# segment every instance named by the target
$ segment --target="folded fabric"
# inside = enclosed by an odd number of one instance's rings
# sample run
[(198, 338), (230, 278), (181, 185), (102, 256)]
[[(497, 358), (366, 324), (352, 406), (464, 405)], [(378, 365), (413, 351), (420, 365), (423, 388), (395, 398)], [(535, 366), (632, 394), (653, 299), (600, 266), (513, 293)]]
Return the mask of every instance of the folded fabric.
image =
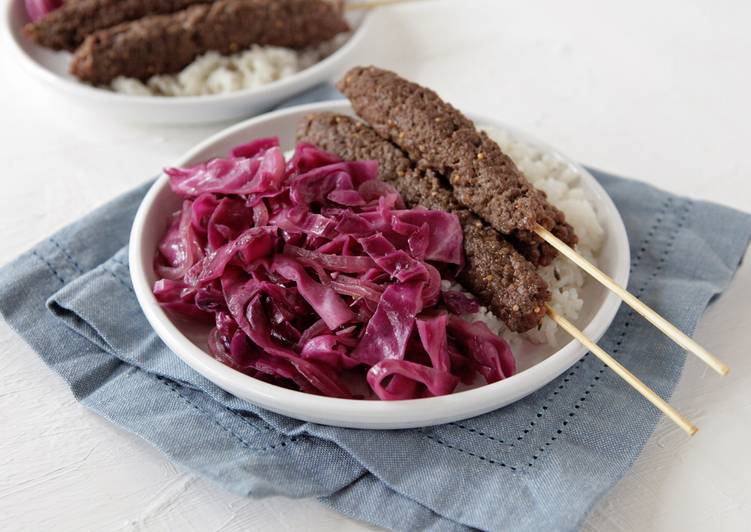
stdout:
[[(566, 373), (536, 393), (503, 409), (469, 420), (415, 430), (367, 431), (316, 425), (271, 413), (234, 397), (190, 369), (161, 342), (142, 315), (130, 283), (127, 258), (128, 232), (148, 183), (106, 205), (34, 247), (0, 270), (0, 313), (52, 369), (67, 381), (75, 397), (89, 408), (161, 449), (171, 460), (239, 494), (254, 497), (277, 495), (316, 498), (346, 515), (390, 529), (467, 530), (576, 530), (595, 502), (627, 471), (656, 425), (659, 413), (591, 355), (585, 356)], [(626, 224), (632, 252), (630, 290), (682, 329), (691, 333), (709, 301), (726, 288), (751, 238), (751, 216), (717, 205), (680, 198), (641, 183), (592, 171), (617, 204)], [(631, 311), (623, 307), (600, 344), (662, 396), (669, 397), (682, 371), (685, 353)]]

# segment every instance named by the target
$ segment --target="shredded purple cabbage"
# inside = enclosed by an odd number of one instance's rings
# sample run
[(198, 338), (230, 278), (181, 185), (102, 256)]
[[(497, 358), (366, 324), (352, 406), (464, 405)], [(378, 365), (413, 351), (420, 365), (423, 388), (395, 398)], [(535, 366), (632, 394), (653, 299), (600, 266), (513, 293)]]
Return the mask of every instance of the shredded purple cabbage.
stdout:
[(34, 22), (42, 18), (51, 12), (62, 6), (64, 0), (25, 0), (25, 6), (29, 19)]
[(442, 298), (444, 303), (449, 311), (455, 314), (461, 315), (478, 313), (480, 306), (476, 300), (459, 291), (453, 290), (447, 290), (442, 293)]
[(277, 138), (263, 138), (235, 147), (228, 158), (211, 160), (189, 168), (167, 168), (171, 189), (184, 200), (180, 209), (172, 215), (155, 259), (156, 282), (153, 291), (160, 304), (170, 312), (214, 324), (208, 338), (209, 351), (219, 362), (264, 381), (301, 391), (341, 398), (377, 397), (388, 401), (451, 394), (460, 382), (471, 383), (479, 373), (489, 384), (514, 374), (515, 361), (507, 343), (480, 322), (470, 323), (459, 317), (479, 310), (476, 301), (456, 291), (441, 292), (441, 273), (455, 272), (463, 266), (462, 230), (457, 216), (445, 212), (406, 208), (401, 197), (390, 184), (377, 180), (376, 161), (346, 162), (309, 144), (300, 143), (289, 161), (284, 160)]

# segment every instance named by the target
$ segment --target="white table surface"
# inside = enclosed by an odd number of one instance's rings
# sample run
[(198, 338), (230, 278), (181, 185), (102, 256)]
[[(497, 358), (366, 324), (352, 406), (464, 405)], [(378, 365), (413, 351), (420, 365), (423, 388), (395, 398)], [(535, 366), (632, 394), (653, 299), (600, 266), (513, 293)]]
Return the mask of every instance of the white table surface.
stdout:
[[(744, 1), (689, 2), (680, 0), (612, 2), (587, 1), (483, 2), (477, 0), (397, 7), (377, 13), (367, 62), (389, 67), (430, 86), (462, 108), (495, 115), (547, 141), (577, 159), (600, 168), (646, 180), (669, 190), (751, 211), (751, 73), (751, 4)], [(334, 514), (314, 501), (295, 501), (279, 498), (257, 501), (242, 499), (172, 465), (147, 443), (120, 430), (75, 403), (67, 388), (4, 323), (0, 327), (0, 529), (113, 530), (363, 530), (364, 526)], [(691, 358), (672, 403), (702, 427), (692, 440), (663, 420), (630, 473), (595, 509), (583, 529), (628, 531), (747, 530), (751, 521), (751, 461), (747, 447), (751, 437), (751, 303), (751, 254), (726, 294), (708, 310), (696, 334), (699, 341), (728, 360), (734, 371), (722, 380)], [(104, 123), (80, 113), (32, 81), (0, 49), (0, 151), (3, 160), (0, 181), (0, 264), (8, 261), (30, 245), (112, 197), (145, 180), (198, 141), (224, 126), (175, 128)]]

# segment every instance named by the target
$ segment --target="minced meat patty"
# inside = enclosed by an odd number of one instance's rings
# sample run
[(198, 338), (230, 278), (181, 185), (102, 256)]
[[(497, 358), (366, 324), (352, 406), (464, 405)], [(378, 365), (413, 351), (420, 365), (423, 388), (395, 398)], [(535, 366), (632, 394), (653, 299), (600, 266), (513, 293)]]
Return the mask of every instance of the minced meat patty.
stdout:
[(538, 224), (550, 230), (569, 245), (574, 245), (577, 239), (572, 227), (566, 223), (563, 213), (547, 202), (545, 195), (528, 182), (515, 165), (485, 133), (477, 131), (473, 123), (454, 107), (442, 101), (434, 91), (408, 81), (391, 72), (373, 67), (358, 67), (349, 71), (339, 83), (337, 88), (349, 98), (356, 113), (380, 135), (397, 145), (420, 167), (434, 170), (437, 174), (447, 176), (456, 199), (481, 217), (497, 230), (512, 237), (538, 264), (549, 264), (556, 252), (532, 232)]
[(408, 204), (455, 213), (459, 218), (463, 227), (466, 264), (458, 280), (515, 332), (524, 332), (538, 325), (545, 312), (545, 304), (551, 297), (545, 281), (537, 274), (534, 266), (517, 252), (503, 237), (458, 203), (447, 186), (430, 170), (416, 169), (398, 147), (383, 139), (368, 126), (350, 117), (328, 113), (308, 115), (298, 127), (298, 140), (308, 142), (348, 160), (370, 159), (379, 161), (379, 177), (395, 186)]
[(377, 160), (379, 164), (379, 177), (384, 180), (391, 181), (397, 177), (404, 176), (410, 169), (412, 165), (408, 158), (396, 146), (374, 134), (373, 130), (365, 124), (344, 115), (325, 112), (308, 115), (298, 124), (297, 135), (297, 140), (311, 143), (346, 160)]
[(254, 44), (269, 45), (299, 49), (322, 43), (350, 29), (336, 5), (324, 0), (217, 0), (213, 3), (197, 5), (169, 15), (153, 15), (90, 34), (72, 57), (71, 72), (81, 80), (96, 85), (105, 85), (122, 76), (145, 80), (156, 74), (177, 73), (205, 52), (212, 51), (227, 54), (244, 50)]
[(70, 0), (38, 21), (27, 24), (24, 29), (26, 35), (39, 44), (52, 49), (73, 51), (83, 42), (86, 37), (96, 31), (151, 15), (174, 13), (195, 4), (208, 3), (213, 0)]

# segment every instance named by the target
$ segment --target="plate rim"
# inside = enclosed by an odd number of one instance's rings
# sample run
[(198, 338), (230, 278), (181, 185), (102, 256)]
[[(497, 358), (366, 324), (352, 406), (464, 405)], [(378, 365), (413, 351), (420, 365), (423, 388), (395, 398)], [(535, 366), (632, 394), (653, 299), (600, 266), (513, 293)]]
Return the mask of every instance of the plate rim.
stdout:
[[(129, 259), (131, 280), (140, 306), (151, 326), (168, 347), (191, 367), (223, 389), (253, 404), (293, 418), (334, 426), (371, 429), (396, 429), (421, 427), (465, 419), (506, 406), (532, 393), (552, 381), (576, 363), (588, 350), (573, 338), (557, 351), (528, 369), (501, 381), (445, 396), (395, 401), (369, 401), (324, 397), (284, 388), (258, 380), (225, 366), (189, 340), (173, 323), (157, 303), (147, 279), (140, 237), (151, 205), (167, 184), (167, 176), (161, 173), (139, 205), (130, 234)], [(541, 147), (560, 160), (572, 165), (594, 184), (593, 189), (610, 212), (616, 234), (609, 234), (609, 238), (615, 238), (623, 257), (612, 275), (619, 284), (626, 286), (629, 277), (630, 249), (623, 219), (607, 192), (586, 169), (547, 144), (497, 119), (468, 112), (468, 117), (477, 123), (502, 127), (517, 137)], [(198, 154), (234, 134), (263, 122), (286, 116), (320, 111), (351, 112), (351, 107), (346, 100), (335, 100), (292, 107), (263, 114), (241, 122), (212, 135), (186, 152), (174, 162), (175, 166), (190, 164)], [(621, 300), (610, 292), (583, 331), (595, 341), (599, 341), (611, 324), (620, 306)], [(505, 390), (503, 400), (494, 399), (501, 389)]]

